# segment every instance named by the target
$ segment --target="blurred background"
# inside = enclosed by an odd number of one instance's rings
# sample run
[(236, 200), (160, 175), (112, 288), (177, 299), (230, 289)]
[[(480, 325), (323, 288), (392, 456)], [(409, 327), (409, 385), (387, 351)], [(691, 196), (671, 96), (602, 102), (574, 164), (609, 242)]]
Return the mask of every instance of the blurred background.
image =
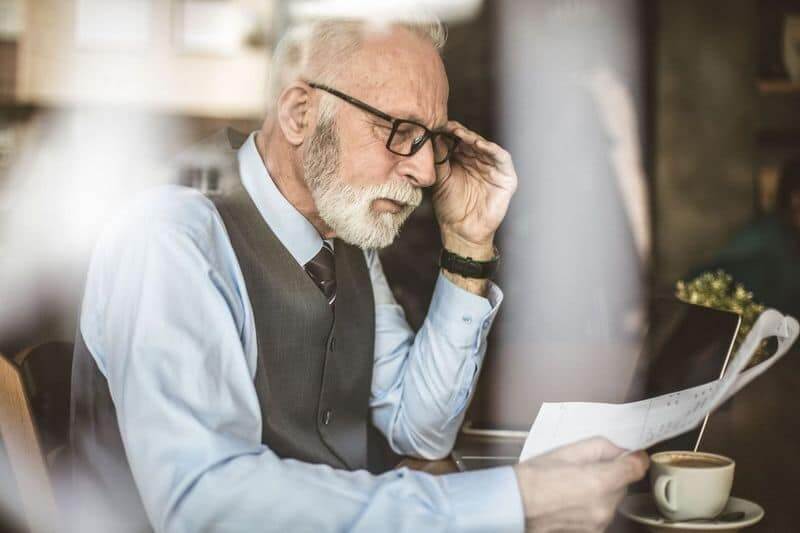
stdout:
[[(502, 260), (497, 282), (506, 294), (467, 422), (527, 431), (543, 401), (621, 401), (629, 394), (644, 341), (652, 297), (674, 294), (676, 281), (722, 268), (753, 293), (754, 301), (800, 316), (800, 122), (800, 0), (429, 0), (422, 3), (448, 22), (449, 40), (443, 54), (450, 81), (450, 116), (505, 146), (513, 155), (521, 183), (498, 240)], [(175, 182), (209, 191), (219, 187), (220, 170), (187, 148), (227, 125), (248, 133), (262, 124), (271, 51), (280, 35), (297, 20), (367, 8), (370, 2), (278, 0), (0, 0), (0, 352), (7, 355), (44, 341), (73, 339), (88, 260), (97, 235), (133, 193), (158, 183)], [(792, 491), (775, 479), (787, 475), (780, 463), (793, 461), (800, 423), (790, 412), (800, 383), (800, 362), (789, 357), (711, 419), (706, 448), (738, 459), (735, 493), (763, 504), (768, 516), (754, 531), (792, 531)], [(439, 238), (429, 195), (394, 245), (381, 253), (387, 277), (415, 329), (423, 322), (438, 270)]]

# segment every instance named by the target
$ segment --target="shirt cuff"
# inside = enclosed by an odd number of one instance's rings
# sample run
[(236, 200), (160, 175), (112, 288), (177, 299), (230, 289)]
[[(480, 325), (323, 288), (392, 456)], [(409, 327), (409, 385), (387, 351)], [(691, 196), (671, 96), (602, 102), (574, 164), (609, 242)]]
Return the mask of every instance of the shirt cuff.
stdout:
[(451, 327), (455, 324), (460, 324), (460, 330), (473, 341), (475, 332), (488, 333), (496, 314), (503, 299), (503, 292), (490, 280), (486, 298), (463, 289), (450, 281), (440, 271), (435, 287), (430, 306), (428, 316), (439, 327)]
[(516, 476), (511, 466), (507, 466), (445, 475), (441, 477), (453, 509), (456, 531), (463, 533), (490, 531), (508, 533), (518, 533), (524, 531), (524, 514)]

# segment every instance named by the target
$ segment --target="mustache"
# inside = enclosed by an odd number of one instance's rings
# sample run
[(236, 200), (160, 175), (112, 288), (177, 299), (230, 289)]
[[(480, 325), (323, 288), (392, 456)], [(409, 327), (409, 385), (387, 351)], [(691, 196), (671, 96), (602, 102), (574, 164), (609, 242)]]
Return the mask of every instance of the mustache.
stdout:
[(392, 200), (396, 202), (406, 204), (414, 208), (419, 206), (423, 198), (423, 194), (421, 189), (403, 181), (394, 181), (378, 185), (370, 186), (366, 187), (363, 192), (368, 197), (370, 201), (375, 199), (384, 198)]

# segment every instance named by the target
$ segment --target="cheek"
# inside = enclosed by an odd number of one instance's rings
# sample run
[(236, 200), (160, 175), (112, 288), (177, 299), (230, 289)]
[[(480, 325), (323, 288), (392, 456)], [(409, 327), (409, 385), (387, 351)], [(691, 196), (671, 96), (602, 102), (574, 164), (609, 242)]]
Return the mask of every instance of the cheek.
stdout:
[(337, 132), (339, 137), (340, 155), (340, 175), (347, 184), (354, 186), (366, 186), (380, 184), (391, 180), (399, 157), (389, 152), (385, 145), (385, 139), (381, 137), (382, 133), (356, 115), (348, 113), (339, 117), (337, 124)]
[(343, 151), (341, 159), (341, 174), (345, 182), (354, 186), (363, 186), (378, 185), (390, 181), (394, 175), (397, 162), (396, 156), (388, 151), (383, 144), (375, 143), (368, 146), (362, 146), (359, 151)]

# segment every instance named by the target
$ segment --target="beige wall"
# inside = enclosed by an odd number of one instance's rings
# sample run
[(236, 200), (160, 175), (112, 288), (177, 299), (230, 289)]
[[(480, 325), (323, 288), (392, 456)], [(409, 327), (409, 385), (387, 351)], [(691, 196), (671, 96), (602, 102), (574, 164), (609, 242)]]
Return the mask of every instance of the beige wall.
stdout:
[[(42, 105), (107, 104), (204, 117), (249, 118), (262, 115), (268, 60), (267, 49), (242, 47), (241, 51), (226, 56), (183, 52), (175, 43), (174, 22), (179, 12), (177, 0), (152, 0), (149, 44), (136, 50), (108, 50), (78, 46), (75, 39), (77, 0), (27, 0), (25, 28), (20, 41), (18, 99), (23, 102)], [(273, 5), (270, 1), (238, 0), (238, 4), (260, 4), (267, 7)], [(269, 17), (269, 10), (265, 8), (265, 16)]]

